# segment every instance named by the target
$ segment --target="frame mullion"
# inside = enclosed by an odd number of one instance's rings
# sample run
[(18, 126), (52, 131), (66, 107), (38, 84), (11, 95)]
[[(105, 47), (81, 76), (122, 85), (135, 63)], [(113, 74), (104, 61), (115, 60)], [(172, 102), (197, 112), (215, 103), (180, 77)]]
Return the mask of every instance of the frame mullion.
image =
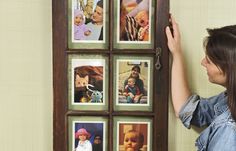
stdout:
[(52, 3), (53, 19), (52, 17), (53, 39), (53, 84), (54, 92), (53, 96), (54, 100), (53, 113), (53, 150), (56, 151), (66, 151), (67, 149), (67, 139), (66, 120), (67, 104), (65, 100), (67, 100), (67, 89), (66, 72), (62, 72), (67, 70), (66, 64), (67, 64), (65, 52), (67, 48), (67, 10), (67, 1), (63, 0), (53, 0)]

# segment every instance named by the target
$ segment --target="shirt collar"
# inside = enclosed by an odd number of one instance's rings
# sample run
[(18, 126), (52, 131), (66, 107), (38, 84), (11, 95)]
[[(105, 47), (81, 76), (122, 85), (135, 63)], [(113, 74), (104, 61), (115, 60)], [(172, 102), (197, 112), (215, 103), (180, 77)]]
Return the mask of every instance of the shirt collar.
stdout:
[(215, 113), (217, 116), (223, 113), (228, 110), (227, 99), (227, 93), (226, 90), (223, 94), (221, 99), (220, 100), (219, 102), (214, 105), (214, 109)]

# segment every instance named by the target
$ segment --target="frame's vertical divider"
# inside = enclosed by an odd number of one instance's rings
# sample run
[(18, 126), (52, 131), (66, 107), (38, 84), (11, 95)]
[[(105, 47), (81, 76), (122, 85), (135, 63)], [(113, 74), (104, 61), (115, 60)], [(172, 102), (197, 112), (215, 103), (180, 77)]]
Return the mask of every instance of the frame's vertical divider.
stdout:
[[(158, 123), (157, 119), (158, 115), (156, 111), (158, 108), (157, 104), (158, 98), (155, 97), (156, 87), (159, 85), (155, 85), (156, 83), (156, 77), (158, 77), (158, 75), (155, 68), (156, 58), (154, 53), (153, 57), (154, 56), (153, 77), (153, 81), (154, 79), (153, 84), (154, 82), (153, 91), (153, 108), (152, 108), (154, 113), (153, 122), (153, 141), (152, 146), (155, 151), (159, 151), (156, 144), (158, 143), (157, 140), (157, 131)], [(158, 40), (156, 36), (157, 26), (157, 18), (158, 20), (157, 13), (157, 9), (158, 3), (157, 1), (153, 1), (155, 2), (154, 7), (155, 5), (154, 16), (155, 21), (154, 24), (154, 41), (153, 52), (155, 53), (156, 48), (157, 46), (157, 42)], [(154, 142), (155, 141), (157, 142)]]
[[(156, 39), (157, 37), (156, 42), (157, 43), (156, 48), (160, 48), (161, 52), (160, 57), (161, 69), (157, 70), (155, 68), (156, 75), (158, 75), (156, 79), (155, 83), (157, 86), (155, 91), (155, 96), (158, 100), (155, 107), (159, 108), (157, 109), (159, 110), (155, 110), (156, 118), (156, 123), (158, 127), (156, 127), (156, 140), (158, 140), (156, 144), (157, 150), (158, 151), (168, 151), (168, 110), (169, 80), (169, 52), (167, 46), (167, 41), (165, 31), (166, 26), (169, 24), (169, 0), (158, 0), (156, 6), (157, 10), (156, 15)], [(163, 124), (158, 124), (158, 123), (162, 123)]]
[(55, 151), (66, 151), (67, 149), (67, 136), (66, 123), (67, 101), (67, 89), (66, 72), (62, 72), (67, 70), (66, 64), (66, 60), (67, 38), (67, 1), (63, 0), (52, 0), (52, 15), (53, 43), (53, 88), (54, 90), (53, 97), (53, 149)]
[(113, 114), (112, 116), (113, 110), (113, 89), (112, 84), (113, 86), (112, 82), (113, 83), (113, 57), (110, 49), (109, 60), (109, 76), (110, 74), (109, 81), (109, 116), (108, 114), (109, 120), (109, 145), (108, 143), (109, 149), (108, 149), (109, 151), (114, 149), (112, 149), (113, 147), (113, 140), (112, 142), (113, 138)]
[(113, 76), (113, 54), (112, 56), (113, 48), (113, 31), (112, 33), (114, 19), (113, 16), (113, 0), (109, 1), (109, 38), (108, 36), (109, 40), (109, 102), (108, 100), (109, 104), (109, 117), (109, 134), (108, 139), (109, 137), (108, 149), (109, 151), (113, 150), (113, 114), (112, 116), (113, 108)]

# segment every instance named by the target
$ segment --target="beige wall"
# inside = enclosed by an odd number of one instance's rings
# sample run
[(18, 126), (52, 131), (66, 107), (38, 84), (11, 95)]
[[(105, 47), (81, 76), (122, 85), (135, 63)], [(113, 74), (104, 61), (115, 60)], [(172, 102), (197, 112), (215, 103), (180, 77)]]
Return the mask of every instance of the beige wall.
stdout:
[(52, 64), (51, 15), (51, 0), (0, 0), (0, 97), (0, 151), (52, 151), (52, 68)]
[[(0, 92), (1, 96), (0, 103), (0, 118), (1, 122), (0, 127), (0, 151), (7, 151), (14, 150), (21, 151), (52, 151), (52, 106), (53, 101), (52, 96), (52, 66), (51, 15), (51, 0), (22, 0), (18, 1), (0, 0), (0, 7)], [(236, 23), (236, 19), (233, 14), (236, 14), (236, 0), (230, 0), (224, 1), (220, 0), (171, 0), (171, 11), (179, 23), (182, 34), (183, 47), (186, 52), (185, 56), (189, 71), (189, 79), (191, 87), (194, 91), (204, 96), (209, 96), (223, 89), (203, 81), (208, 81), (204, 70), (200, 65), (200, 61), (204, 54), (202, 48), (202, 39), (206, 34), (205, 27), (215, 27), (223, 25)], [(174, 116), (171, 105), (170, 104), (169, 125), (169, 151), (190, 151), (194, 150), (194, 141), (199, 134), (194, 130), (186, 130)]]
[[(223, 90), (223, 88), (209, 83), (207, 77), (205, 70), (200, 64), (201, 59), (204, 55), (202, 44), (203, 39), (207, 34), (205, 29), (209, 27), (220, 27), (226, 25), (232, 24), (236, 24), (236, 17), (233, 15), (236, 14), (236, 0), (229, 0), (225, 1), (219, 0), (170, 0), (171, 13), (173, 14), (179, 24), (182, 36), (182, 43), (185, 54), (185, 58), (187, 65), (188, 73), (188, 77), (192, 90), (197, 93), (204, 97), (207, 97), (215, 94)], [(175, 118), (172, 107), (170, 102), (169, 113), (169, 151), (195, 151), (195, 140), (199, 135), (198, 130), (189, 130), (182, 126), (178, 119)]]

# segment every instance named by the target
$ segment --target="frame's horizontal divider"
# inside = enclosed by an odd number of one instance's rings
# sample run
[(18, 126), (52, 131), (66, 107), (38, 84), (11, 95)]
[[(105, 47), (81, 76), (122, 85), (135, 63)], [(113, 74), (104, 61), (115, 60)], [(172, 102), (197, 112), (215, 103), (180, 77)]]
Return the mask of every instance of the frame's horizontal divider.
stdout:
[(133, 50), (127, 49), (120, 49), (122, 50), (117, 49), (115, 50), (113, 50), (112, 53), (117, 54), (134, 54), (132, 53), (139, 54), (152, 54), (156, 52), (152, 49), (140, 49), (142, 50), (138, 49)]
[(114, 116), (136, 116), (140, 117), (141, 116), (145, 117), (150, 116), (155, 116), (155, 113), (143, 111), (136, 111), (138, 112), (132, 111), (125, 111), (119, 112), (121, 111), (117, 112), (119, 111), (115, 111), (111, 114)]
[(80, 111), (72, 110), (74, 111), (69, 111), (65, 114), (68, 116), (79, 116), (83, 115), (90, 116), (108, 116), (109, 114), (109, 112), (105, 111), (88, 111), (90, 110), (86, 111)]
[[(109, 116), (110, 113), (109, 112), (105, 111), (80, 111), (72, 110), (74, 111), (69, 111), (65, 114), (68, 116)], [(141, 111), (143, 112), (138, 111), (140, 112), (130, 111), (113, 111), (115, 112), (111, 113), (114, 116), (135, 116), (150, 117), (150, 116), (153, 117), (155, 116), (155, 113), (151, 112)]]
[(94, 50), (94, 49), (92, 50), (88, 49), (90, 50), (86, 49), (70, 49), (66, 51), (69, 54), (85, 53), (92, 54), (96, 53), (100, 54), (102, 53), (106, 54), (107, 52), (107, 54), (111, 53), (116, 54), (153, 54), (157, 53), (155, 51), (151, 49), (150, 51), (150, 49), (140, 50), (124, 50), (126, 49), (118, 50), (111, 50), (113, 51), (106, 50), (102, 50), (98, 49)]
[(99, 49), (94, 50), (93, 48), (93, 50), (87, 49), (80, 49), (82, 50), (78, 49), (71, 49), (67, 50), (67, 53), (70, 54), (85, 53), (93, 54), (96, 53), (100, 54), (103, 53), (110, 53), (110, 51), (109, 50)]

